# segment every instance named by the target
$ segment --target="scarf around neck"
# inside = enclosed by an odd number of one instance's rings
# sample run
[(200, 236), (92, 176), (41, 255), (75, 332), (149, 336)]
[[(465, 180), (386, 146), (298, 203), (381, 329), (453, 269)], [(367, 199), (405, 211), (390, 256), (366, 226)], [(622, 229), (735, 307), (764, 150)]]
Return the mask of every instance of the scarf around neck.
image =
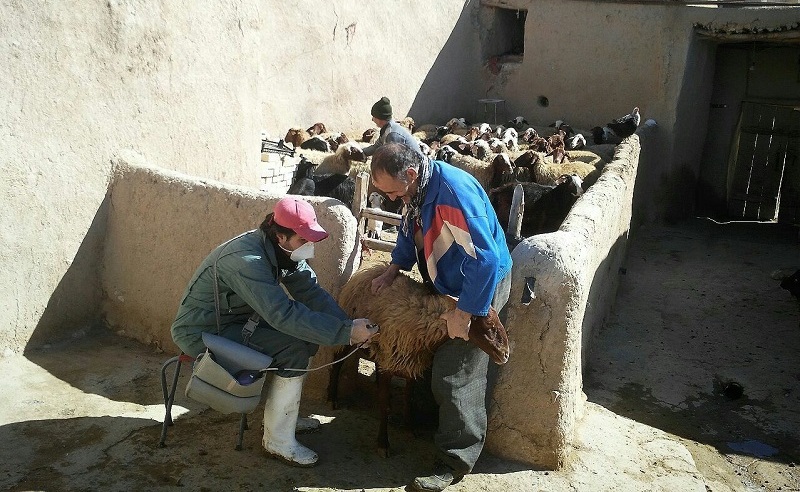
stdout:
[(431, 168), (429, 158), (424, 158), (419, 168), (417, 177), (418, 185), (416, 193), (411, 199), (408, 205), (407, 210), (402, 223), (402, 232), (407, 235), (413, 222), (421, 226), (421, 222), (420, 211), (421, 207), (424, 202), (431, 174)]

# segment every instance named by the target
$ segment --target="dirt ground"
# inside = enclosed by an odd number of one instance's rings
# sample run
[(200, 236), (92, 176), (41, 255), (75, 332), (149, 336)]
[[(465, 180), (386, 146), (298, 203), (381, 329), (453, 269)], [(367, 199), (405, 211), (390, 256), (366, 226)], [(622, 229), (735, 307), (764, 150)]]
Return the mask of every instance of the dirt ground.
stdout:
[[(585, 370), (586, 414), (579, 427), (571, 461), (560, 471), (537, 470), (484, 453), (472, 474), (448, 490), (461, 491), (800, 491), (800, 472), (794, 467), (800, 457), (800, 369), (797, 354), (800, 343), (800, 304), (772, 278), (800, 268), (800, 248), (797, 228), (750, 224), (720, 225), (698, 219), (671, 226), (647, 226), (634, 231), (615, 306), (604, 328), (591, 341), (592, 351)], [(360, 393), (345, 396), (342, 407), (332, 411), (325, 402), (304, 401), (300, 411), (323, 421), (322, 430), (298, 438), (321, 455), (318, 467), (300, 470), (266, 458), (261, 449), (261, 406), (250, 417), (242, 451), (233, 450), (239, 419), (208, 410), (179, 394), (165, 449), (157, 447), (164, 415), (159, 377), (161, 363), (169, 356), (111, 333), (94, 332), (78, 333), (73, 339), (19, 355), (0, 355), (2, 404), (0, 408), (0, 488), (4, 490), (154, 490), (377, 491), (402, 490), (412, 477), (426, 471), (434, 455), (432, 422), (423, 422), (413, 431), (394, 426), (389, 429), (394, 454), (386, 460), (374, 453), (377, 417), (371, 398), (372, 384), (360, 385)]]

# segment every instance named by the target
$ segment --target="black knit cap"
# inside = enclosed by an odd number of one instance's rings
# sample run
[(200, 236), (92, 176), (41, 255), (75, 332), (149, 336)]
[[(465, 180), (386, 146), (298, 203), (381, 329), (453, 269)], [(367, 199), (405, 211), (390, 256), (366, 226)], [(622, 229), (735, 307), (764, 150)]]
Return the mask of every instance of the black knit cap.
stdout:
[(376, 118), (389, 121), (392, 117), (392, 108), (388, 97), (384, 96), (372, 106), (371, 111), (371, 115)]

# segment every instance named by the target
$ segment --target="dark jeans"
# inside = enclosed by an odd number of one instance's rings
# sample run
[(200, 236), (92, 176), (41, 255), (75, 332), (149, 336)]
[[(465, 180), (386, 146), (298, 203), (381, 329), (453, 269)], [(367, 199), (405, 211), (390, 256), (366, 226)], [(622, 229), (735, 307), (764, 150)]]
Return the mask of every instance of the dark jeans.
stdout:
[[(462, 475), (470, 472), (475, 464), (482, 450), (486, 438), (487, 422), (486, 391), (489, 356), (475, 345), (461, 339), (451, 339), (438, 348), (434, 356), (432, 371), (432, 392), (439, 406), (439, 427), (433, 439), (438, 449), (439, 459), (455, 470), (456, 475)], [(501, 321), (505, 323), (506, 313), (504, 308), (509, 298), (511, 283), (511, 272), (496, 287), (492, 305), (499, 313)]]

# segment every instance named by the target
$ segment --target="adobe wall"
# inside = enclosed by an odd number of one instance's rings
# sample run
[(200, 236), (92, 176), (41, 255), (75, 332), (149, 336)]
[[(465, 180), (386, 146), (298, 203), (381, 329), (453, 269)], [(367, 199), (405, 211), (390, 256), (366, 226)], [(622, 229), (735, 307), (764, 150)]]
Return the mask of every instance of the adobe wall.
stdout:
[[(340, 0), (312, 5), (292, 1), (203, 3), (142, 2), (138, 0), (80, 0), (65, 8), (60, 2), (0, 2), (0, 46), (5, 54), (0, 73), (4, 89), (0, 94), (0, 169), (0, 262), (7, 267), (0, 270), (0, 352), (17, 352), (84, 331), (100, 321), (101, 275), (107, 208), (106, 191), (112, 176), (112, 159), (125, 150), (134, 150), (146, 161), (178, 172), (256, 189), (261, 186), (260, 135), (264, 129), (274, 138), (292, 127), (323, 121), (334, 130), (371, 127), (369, 108), (380, 96), (389, 95), (397, 114), (405, 114), (415, 101), (422, 107), (449, 110), (474, 93), (470, 76), (454, 68), (474, 52), (469, 3), (462, 0), (374, 2)], [(439, 82), (457, 73), (463, 93)]]
[[(576, 203), (558, 231), (529, 237), (511, 252), (514, 263), (507, 325), (512, 352), (509, 362), (500, 369), (492, 400), (486, 449), (504, 457), (552, 469), (561, 468), (568, 458), (576, 426), (583, 415), (582, 366), (593, 334), (602, 326), (615, 297), (620, 266), (624, 259), (632, 214), (633, 193), (639, 161), (640, 137), (637, 133), (616, 146), (614, 160), (606, 165), (601, 176)], [(658, 128), (640, 129), (643, 138), (652, 138)]]
[[(281, 196), (210, 180), (204, 180), (150, 165), (141, 156), (130, 153), (114, 159), (112, 179), (108, 193), (109, 211), (101, 283), (104, 294), (102, 303), (103, 317), (111, 327), (125, 331), (125, 335), (171, 353), (177, 350), (170, 337), (169, 328), (174, 318), (182, 294), (197, 265), (219, 244), (243, 232), (257, 228)], [(307, 197), (314, 206), (320, 223), (332, 236), (316, 245), (317, 258), (310, 260), (321, 285), (335, 295), (360, 261), (360, 245), (356, 236), (356, 221), (349, 209), (334, 199), (319, 197)]]

